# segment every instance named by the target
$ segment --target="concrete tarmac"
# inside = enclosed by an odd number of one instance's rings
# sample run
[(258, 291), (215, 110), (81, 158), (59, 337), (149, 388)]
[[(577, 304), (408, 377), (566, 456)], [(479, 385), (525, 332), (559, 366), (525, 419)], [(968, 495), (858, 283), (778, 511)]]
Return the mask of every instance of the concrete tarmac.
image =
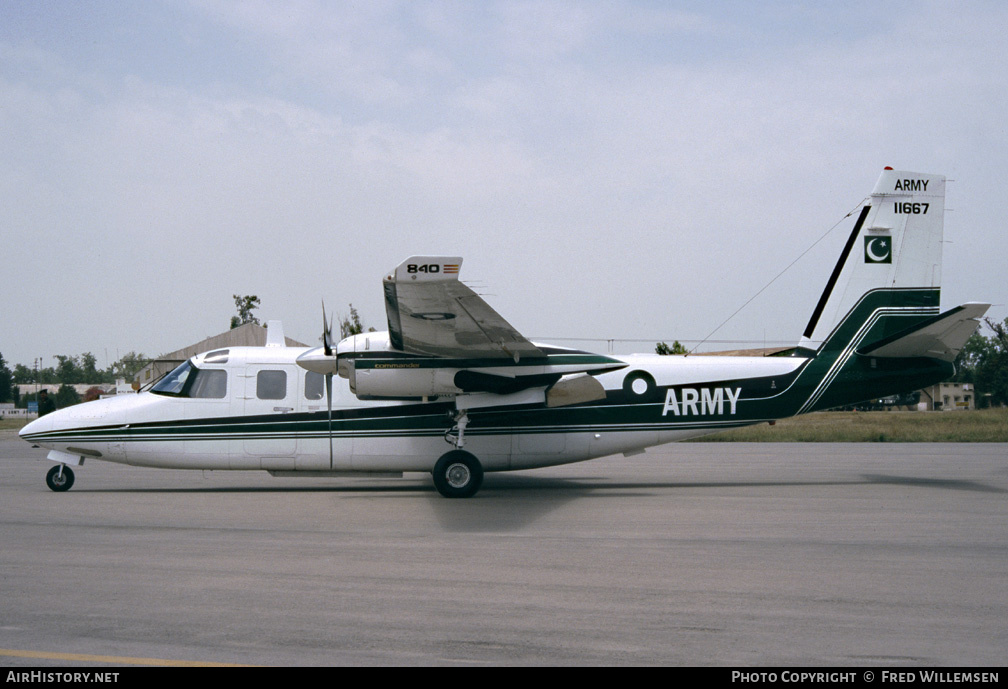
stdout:
[(1008, 656), (1008, 446), (997, 444), (677, 444), (628, 458), (614, 457), (550, 469), (488, 476), (481, 492), (470, 501), (441, 499), (427, 475), (408, 475), (403, 479), (283, 479), (256, 472), (188, 472), (127, 467), (90, 460), (76, 471), (76, 485), (69, 493), (53, 494), (44, 484), (45, 452), (9, 436), (0, 442), (0, 665), (120, 665), (173, 662), (314, 665), (654, 664), (659, 665), (1001, 665)]

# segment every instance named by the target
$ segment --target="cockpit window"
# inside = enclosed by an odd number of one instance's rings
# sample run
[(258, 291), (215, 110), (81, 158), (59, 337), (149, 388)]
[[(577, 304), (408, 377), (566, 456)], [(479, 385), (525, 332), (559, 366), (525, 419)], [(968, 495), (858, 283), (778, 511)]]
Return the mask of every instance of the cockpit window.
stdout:
[(190, 361), (186, 361), (168, 374), (152, 387), (150, 392), (169, 396), (211, 399), (221, 399), (226, 396), (227, 380), (227, 374), (225, 370), (215, 369), (198, 369)]
[(193, 398), (214, 399), (223, 399), (226, 395), (226, 391), (227, 371), (220, 369), (198, 369), (189, 388), (189, 396)]
[(170, 372), (151, 388), (151, 392), (174, 396), (181, 396), (184, 388), (191, 374), (195, 369), (188, 360)]

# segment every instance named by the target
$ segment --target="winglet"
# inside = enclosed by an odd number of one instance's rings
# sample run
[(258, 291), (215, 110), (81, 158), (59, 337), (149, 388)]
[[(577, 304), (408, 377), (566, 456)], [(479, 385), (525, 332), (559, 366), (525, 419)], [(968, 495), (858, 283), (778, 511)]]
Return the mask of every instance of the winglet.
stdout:
[(419, 281), (423, 282), (457, 280), (463, 259), (459, 257), (429, 256), (414, 256), (407, 259), (397, 266), (392, 273), (385, 278), (385, 282), (412, 282)]
[(543, 353), (516, 330), (481, 298), (458, 279), (462, 257), (414, 256), (405, 260), (383, 279), (390, 343), (394, 348), (408, 353), (443, 357), (499, 359), (506, 357), (514, 360), (544, 357)]

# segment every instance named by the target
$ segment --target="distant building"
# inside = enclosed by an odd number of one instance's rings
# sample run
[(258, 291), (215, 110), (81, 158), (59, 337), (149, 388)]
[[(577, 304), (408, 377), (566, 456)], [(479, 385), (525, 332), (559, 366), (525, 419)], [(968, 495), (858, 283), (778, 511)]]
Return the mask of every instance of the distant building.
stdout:
[(975, 409), (975, 390), (973, 385), (968, 383), (943, 382), (921, 390), (920, 408), (929, 411), (958, 411)]
[[(266, 328), (256, 323), (248, 323), (208, 338), (197, 343), (158, 357), (138, 372), (133, 380), (134, 388), (142, 388), (154, 382), (196, 354), (229, 347), (248, 346), (265, 346), (267, 337)], [(306, 345), (285, 336), (286, 345), (294, 347), (306, 347)]]
[(130, 394), (136, 392), (133, 388), (131, 383), (129, 383), (123, 378), (117, 378), (115, 382), (115, 387), (102, 393), (101, 398), (105, 398), (114, 397), (120, 394)]
[[(30, 395), (34, 396), (36, 392), (36, 387), (39, 391), (47, 390), (49, 395), (54, 395), (63, 384), (58, 383), (29, 383), (17, 384), (18, 391), (20, 396)], [(113, 388), (112, 384), (104, 383), (80, 383), (78, 384), (70, 384), (69, 387), (73, 388), (79, 396), (83, 397), (89, 389), (97, 387), (104, 392), (112, 390)]]
[(775, 347), (756, 348), (729, 350), (706, 352), (697, 352), (692, 355), (699, 356), (730, 356), (753, 357), (764, 357), (775, 356), (787, 351), (794, 349), (794, 346), (779, 346)]
[(0, 403), (0, 418), (23, 418), (21, 419), (34, 418), (37, 416), (37, 409), (31, 412), (27, 409), (20, 409), (15, 407), (14, 403)]

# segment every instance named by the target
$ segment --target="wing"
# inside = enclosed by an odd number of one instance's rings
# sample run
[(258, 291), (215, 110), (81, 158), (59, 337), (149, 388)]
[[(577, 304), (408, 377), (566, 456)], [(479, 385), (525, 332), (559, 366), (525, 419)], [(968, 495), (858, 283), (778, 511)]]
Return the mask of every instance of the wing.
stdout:
[(458, 280), (462, 257), (414, 256), (401, 263), (383, 281), (391, 346), (406, 353), (441, 357), (485, 359), (513, 359), (516, 363), (520, 360), (545, 358), (543, 352), (518, 332), (479, 296)]

